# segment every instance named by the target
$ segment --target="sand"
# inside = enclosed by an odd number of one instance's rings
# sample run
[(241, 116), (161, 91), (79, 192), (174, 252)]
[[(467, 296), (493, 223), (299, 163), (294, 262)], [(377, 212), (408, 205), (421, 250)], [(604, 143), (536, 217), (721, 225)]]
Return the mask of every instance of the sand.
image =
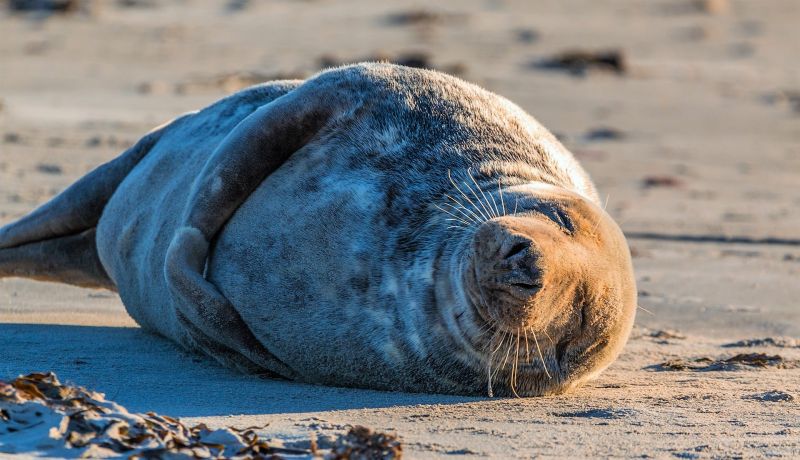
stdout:
[[(185, 0), (172, 2), (87, 2), (82, 10), (64, 15), (0, 14), (0, 225), (21, 216), (102, 162), (111, 159), (155, 125), (261, 79), (311, 75), (324, 64), (380, 57), (425, 64), (457, 74), (515, 101), (561, 137), (594, 178), (610, 212), (627, 234), (634, 256), (640, 303), (634, 334), (620, 359), (595, 381), (567, 396), (523, 399), (497, 399), (391, 393), (313, 386), (241, 376), (139, 330), (112, 293), (15, 279), (0, 280), (0, 379), (35, 371), (55, 371), (63, 381), (90, 387), (135, 412), (154, 411), (214, 427), (264, 425), (263, 436), (300, 441), (313, 432), (325, 437), (358, 423), (400, 434), (411, 459), (460, 455), (508, 457), (557, 456), (705, 458), (709, 457), (800, 456), (800, 349), (791, 341), (800, 337), (800, 69), (798, 58), (800, 6), (796, 1), (548, 1), (536, 3), (495, 0), (427, 3), (302, 1), (246, 2)], [(571, 72), (543, 65), (569, 49), (620, 51), (624, 65)], [(720, 361), (742, 353), (766, 353), (754, 366)], [(725, 347), (732, 342), (773, 337), (749, 347)]]

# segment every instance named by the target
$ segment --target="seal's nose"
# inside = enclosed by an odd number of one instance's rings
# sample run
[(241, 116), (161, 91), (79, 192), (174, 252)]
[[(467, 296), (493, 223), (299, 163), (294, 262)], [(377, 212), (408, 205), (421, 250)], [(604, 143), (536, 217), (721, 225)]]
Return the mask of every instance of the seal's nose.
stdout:
[(524, 300), (536, 294), (542, 287), (542, 272), (537, 265), (537, 256), (535, 252), (533, 240), (523, 235), (506, 233), (500, 236), (506, 240), (501, 245), (501, 260), (498, 266), (500, 270), (500, 281), (507, 286), (509, 293), (513, 296)]
[(474, 275), (485, 313), (500, 323), (514, 329), (529, 322), (535, 314), (532, 301), (543, 288), (543, 260), (532, 233), (518, 227), (509, 218), (501, 218), (484, 223), (474, 237)]

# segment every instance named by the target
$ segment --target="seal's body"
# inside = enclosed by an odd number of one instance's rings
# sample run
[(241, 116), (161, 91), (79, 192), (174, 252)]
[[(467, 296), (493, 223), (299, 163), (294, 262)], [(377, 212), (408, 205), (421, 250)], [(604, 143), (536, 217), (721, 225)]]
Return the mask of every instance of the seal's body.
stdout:
[[(635, 290), (627, 247), (619, 229), (598, 206), (596, 191), (585, 173), (558, 141), (527, 114), (503, 98), (439, 73), (382, 64), (365, 64), (326, 71), (307, 81), (274, 82), (247, 89), (155, 130), (117, 160), (103, 166), (27, 218), (0, 230), (0, 273), (117, 289), (131, 316), (142, 326), (236, 368), (316, 383), (398, 390), (453, 393), (544, 394), (564, 391), (597, 373), (614, 359), (627, 338), (635, 310)], [(45, 265), (33, 254), (44, 246), (51, 253), (71, 256)]]

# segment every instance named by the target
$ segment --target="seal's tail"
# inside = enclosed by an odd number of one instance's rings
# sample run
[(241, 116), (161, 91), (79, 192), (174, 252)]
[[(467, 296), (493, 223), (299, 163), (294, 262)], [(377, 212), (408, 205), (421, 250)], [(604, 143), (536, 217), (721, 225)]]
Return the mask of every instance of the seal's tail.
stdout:
[(95, 228), (106, 204), (118, 186), (155, 143), (160, 135), (161, 130), (150, 133), (116, 159), (100, 166), (48, 202), (21, 219), (0, 229), (0, 278), (13, 276), (60, 282), (88, 287), (114, 288), (114, 283), (108, 276), (98, 257), (95, 239)]

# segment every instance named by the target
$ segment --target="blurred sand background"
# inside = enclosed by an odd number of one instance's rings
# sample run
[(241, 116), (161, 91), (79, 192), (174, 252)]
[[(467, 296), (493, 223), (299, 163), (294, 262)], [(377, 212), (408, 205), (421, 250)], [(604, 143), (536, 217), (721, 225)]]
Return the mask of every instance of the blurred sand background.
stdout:
[[(462, 455), (510, 457), (553, 456), (635, 456), (696, 458), (742, 456), (800, 456), (800, 142), (800, 3), (795, 0), (747, 1), (481, 0), (426, 2), (203, 0), (86, 0), (69, 13), (12, 12), (5, 1), (0, 9), (0, 225), (23, 215), (101, 163), (114, 157), (154, 126), (250, 84), (270, 79), (308, 76), (328, 65), (379, 58), (439, 69), (465, 78), (516, 102), (562, 139), (593, 177), (611, 213), (628, 235), (636, 267), (640, 306), (634, 334), (622, 357), (598, 379), (569, 396), (498, 400), (387, 393), (311, 386), (241, 376), (178, 350), (168, 342), (139, 331), (114, 294), (14, 279), (0, 280), (0, 379), (34, 371), (55, 370), (61, 379), (101, 391), (133, 411), (155, 411), (213, 425), (265, 425), (264, 434), (291, 442), (317, 432), (321, 439), (354, 423), (399, 433), (411, 458)], [(587, 51), (583, 61), (568, 60), (570, 49)], [(605, 65), (592, 65), (598, 53), (610, 54)]]

